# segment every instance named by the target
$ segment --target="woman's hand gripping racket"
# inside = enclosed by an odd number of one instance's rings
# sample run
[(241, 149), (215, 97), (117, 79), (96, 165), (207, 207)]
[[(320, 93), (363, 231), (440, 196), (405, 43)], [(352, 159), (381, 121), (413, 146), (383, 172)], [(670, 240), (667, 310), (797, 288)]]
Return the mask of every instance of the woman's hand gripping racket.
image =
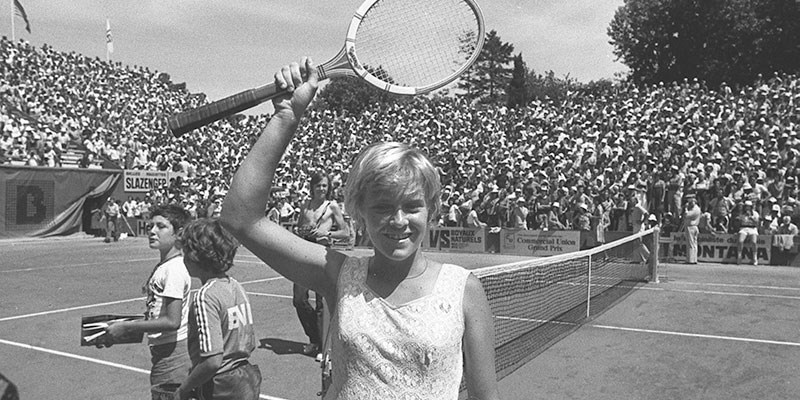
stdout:
[[(349, 26), (345, 45), (334, 58), (316, 68), (321, 80), (341, 76), (358, 76), (380, 89), (393, 94), (406, 95), (424, 94), (440, 88), (450, 83), (473, 64), (480, 52), (484, 41), (485, 29), (482, 14), (477, 4), (472, 0), (367, 0), (357, 10)], [(284, 93), (270, 83), (170, 117), (168, 121), (170, 131), (177, 136), (225, 117), (253, 107)]]

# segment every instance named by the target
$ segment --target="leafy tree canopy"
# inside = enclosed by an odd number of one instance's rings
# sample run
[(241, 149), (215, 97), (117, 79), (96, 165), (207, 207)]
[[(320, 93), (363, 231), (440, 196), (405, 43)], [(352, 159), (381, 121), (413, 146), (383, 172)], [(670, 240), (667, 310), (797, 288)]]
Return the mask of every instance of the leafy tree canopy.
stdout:
[(759, 74), (778, 72), (796, 72), (800, 64), (800, 15), (797, 0), (628, 0), (617, 10), (608, 30), (615, 56), (631, 69), (631, 79), (636, 82), (676, 81), (686, 78), (698, 78), (710, 83), (749, 83)]

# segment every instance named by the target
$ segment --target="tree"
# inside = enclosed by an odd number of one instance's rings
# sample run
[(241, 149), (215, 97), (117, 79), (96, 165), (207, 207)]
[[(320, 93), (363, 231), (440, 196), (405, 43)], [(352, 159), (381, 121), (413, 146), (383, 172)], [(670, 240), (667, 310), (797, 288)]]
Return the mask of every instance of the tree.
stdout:
[(527, 84), (529, 97), (533, 99), (546, 100), (551, 100), (560, 102), (566, 98), (569, 92), (574, 90), (579, 87), (579, 83), (574, 79), (570, 78), (568, 75), (563, 78), (557, 78), (552, 70), (544, 74), (537, 74), (532, 70), (527, 77)]
[(595, 97), (599, 97), (607, 95), (612, 94), (617, 87), (613, 81), (609, 79), (603, 78), (596, 81), (591, 81), (585, 84), (581, 84), (577, 91), (586, 96), (590, 95)]
[(513, 45), (502, 41), (495, 30), (491, 30), (486, 36), (483, 48), (474, 65), (466, 71), (457, 87), (465, 92), (461, 95), (472, 101), (477, 101), (481, 103), (502, 103), (506, 98), (506, 91), (512, 76), (512, 69), (508, 66), (512, 61)]
[(513, 58), (514, 67), (512, 77), (508, 88), (507, 105), (510, 108), (515, 108), (518, 106), (525, 106), (528, 102), (529, 98), (526, 78), (528, 73), (528, 69), (525, 64), (522, 57), (522, 53), (519, 54)]
[(312, 107), (320, 107), (323, 109), (346, 110), (351, 113), (357, 114), (377, 103), (392, 103), (398, 101), (406, 101), (401, 96), (389, 94), (367, 83), (359, 77), (348, 76), (333, 79), (318, 92), (317, 97)]
[(625, 0), (625, 5), (618, 9), (608, 28), (615, 56), (631, 69), (631, 79), (636, 82), (672, 81), (696, 77), (716, 85), (723, 81), (731, 83), (749, 83), (755, 76), (778, 71), (795, 72), (800, 65), (800, 17), (797, 0)]

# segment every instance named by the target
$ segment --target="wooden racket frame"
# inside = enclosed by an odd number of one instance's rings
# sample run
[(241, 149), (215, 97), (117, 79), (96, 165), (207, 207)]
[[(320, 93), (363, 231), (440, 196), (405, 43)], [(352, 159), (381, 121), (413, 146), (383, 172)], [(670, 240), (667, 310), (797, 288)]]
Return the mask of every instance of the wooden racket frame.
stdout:
[[(387, 92), (399, 95), (410, 96), (428, 93), (452, 82), (475, 62), (480, 54), (485, 38), (485, 26), (482, 12), (474, 0), (460, 0), (471, 8), (475, 15), (477, 23), (477, 44), (475, 50), (468, 60), (457, 70), (447, 77), (433, 84), (423, 87), (412, 87), (396, 85), (382, 80), (365, 69), (358, 60), (356, 47), (356, 34), (364, 17), (370, 9), (381, 0), (367, 0), (359, 6), (349, 25), (344, 46), (340, 50), (332, 59), (318, 66), (317, 69), (320, 80), (344, 76), (355, 76), (360, 77), (372, 85)], [(286, 92), (275, 88), (274, 82), (247, 90), (205, 105), (168, 117), (168, 128), (173, 135), (178, 137), (185, 133), (239, 112), (256, 106)]]

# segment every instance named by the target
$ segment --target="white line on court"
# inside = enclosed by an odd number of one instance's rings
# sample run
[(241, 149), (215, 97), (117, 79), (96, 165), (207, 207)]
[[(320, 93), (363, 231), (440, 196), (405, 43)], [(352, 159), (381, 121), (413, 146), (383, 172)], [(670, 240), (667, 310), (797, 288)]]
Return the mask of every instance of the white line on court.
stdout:
[(138, 368), (92, 358), (45, 348), (35, 346), (16, 342), (8, 341), (0, 338), (0, 343), (46, 353), (81, 360), (94, 363), (130, 371), (148, 374), (150, 373), (150, 371)]
[[(39, 316), (60, 313), (90, 308), (119, 304), (134, 301), (139, 301), (144, 299), (144, 297), (137, 297), (137, 298), (101, 303), (72, 307), (62, 309), (52, 310), (15, 316), (0, 318), (0, 322), (1, 322)], [(285, 279), (281, 276), (277, 277), (267, 278), (241, 282), (239, 283), (243, 284), (260, 283), (269, 281)], [(267, 295), (265, 294), (253, 293), (256, 295)], [(275, 297), (285, 297), (278, 295), (272, 295)]]
[(246, 284), (259, 283), (277, 280), (280, 280), (287, 279), (282, 276), (279, 276), (275, 277), (261, 279), (253, 280), (242, 282), (239, 283), (243, 285)]
[[(154, 264), (158, 262), (158, 257), (150, 257), (152, 258), (116, 260), (91, 263), (73, 264), (51, 266), (24, 268), (20, 269), (0, 270), (0, 273), (27, 272), (43, 270), (49, 270), (67, 268), (71, 268), (92, 266), (113, 264), (117, 264), (137, 262), (149, 262)], [(251, 261), (238, 259), (235, 263), (250, 264), (267, 265), (262, 261)], [(237, 258), (242, 257), (254, 257), (252, 256), (237, 256)]]
[(800, 300), (800, 296), (773, 295), (765, 294), (738, 293), (730, 292), (709, 291), (701, 290), (672, 289), (660, 287), (649, 287), (646, 286), (634, 288), (636, 290), (647, 290), (668, 292), (689, 293), (709, 295), (714, 295), (733, 296), (742, 297), (765, 298), (785, 299), (794, 300)]
[(735, 284), (713, 283), (686, 282), (681, 281), (677, 281), (668, 283), (676, 285), (680, 285), (707, 286), (717, 286), (721, 287), (744, 288), (760, 289), (773, 290), (781, 290), (800, 291), (800, 287), (792, 287), (774, 286), (752, 285)]
[(800, 347), (800, 343), (794, 342), (747, 338), (727, 336), (703, 334), (681, 332), (645, 329), (592, 324), (581, 324), (573, 322), (561, 321), (551, 321), (514, 317), (496, 316), (497, 319), (519, 321), (535, 322), (541, 324), (550, 322), (555, 325), (581, 326), (601, 329), (614, 330), (642, 333), (647, 333), (687, 337), (712, 339), (753, 343), (783, 345), (785, 346)]
[[(6, 340), (0, 338), (0, 343), (8, 345), (41, 352), (84, 361), (102, 365), (149, 375), (150, 371), (143, 369), (97, 359), (74, 354), (54, 350)], [(259, 398), (267, 400), (288, 400), (286, 399), (260, 394)]]
[(586, 326), (601, 329), (616, 330), (643, 333), (651, 333), (665, 335), (700, 338), (733, 341), (764, 344), (771, 344), (787, 346), (800, 347), (800, 343), (794, 342), (747, 338), (726, 336), (679, 332), (647, 329), (631, 328), (619, 327), (603, 325), (587, 324)]
[(266, 266), (267, 264), (260, 260), (255, 261), (243, 260), (237, 260), (236, 259), (235, 264), (255, 264), (259, 265)]
[(144, 299), (144, 297), (140, 297), (136, 298), (110, 302), (93, 304), (89, 305), (79, 306), (55, 310), (52, 310), (22, 315), (0, 318), (0, 322), (26, 318), (45, 315), (66, 312), (90, 308), (124, 303), (134, 301), (140, 301)]
[(289, 295), (283, 295), (271, 294), (263, 293), (251, 292), (247, 292), (248, 295), (251, 295), (263, 297), (270, 297), (281, 298), (292, 299), (293, 297)]
[[(800, 296), (776, 295), (767, 294), (745, 293), (727, 292), (703, 290), (677, 289), (661, 287), (645, 286), (633, 286), (617, 285), (619, 287), (634, 290), (644, 290), (664, 292), (691, 293), (696, 294), (729, 296), (759, 298), (772, 298), (777, 299), (800, 300)], [(558, 282), (559, 285), (572, 286), (584, 286), (587, 284), (580, 282)], [(608, 288), (613, 287), (616, 285), (601, 284), (594, 284), (590, 285), (593, 287)], [(763, 287), (743, 285), (739, 285), (739, 287), (769, 289), (769, 287)], [(771, 289), (787, 289), (782, 287), (774, 287)]]
[(19, 269), (5, 270), (0, 271), (0, 273), (19, 272), (26, 272), (42, 270), (50, 270), (55, 269), (70, 268), (92, 266), (113, 264), (117, 264), (148, 261), (151, 262), (157, 262), (158, 258), (147, 258), (145, 259), (131, 259), (112, 261), (106, 261), (93, 263), (73, 264), (53, 266), (37, 267)]

